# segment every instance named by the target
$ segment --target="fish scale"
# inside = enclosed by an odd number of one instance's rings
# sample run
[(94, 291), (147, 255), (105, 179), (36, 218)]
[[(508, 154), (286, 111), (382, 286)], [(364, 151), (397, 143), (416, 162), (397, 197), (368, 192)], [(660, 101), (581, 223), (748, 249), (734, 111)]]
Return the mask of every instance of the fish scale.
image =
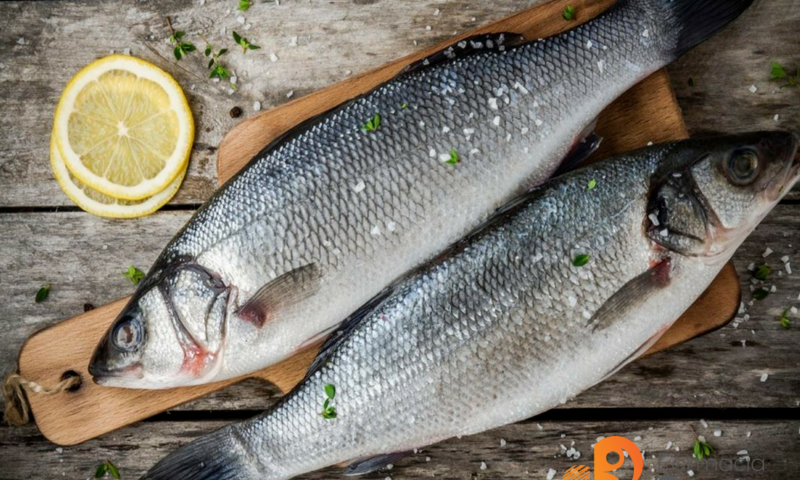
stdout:
[[(670, 325), (707, 287), (744, 238), (800, 177), (800, 160), (794, 160), (800, 137), (775, 132), (722, 139), (704, 148), (700, 142), (656, 146), (567, 175), (526, 196), (524, 200), (427, 267), (395, 284), (390, 293), (333, 343), (306, 380), (263, 415), (237, 425), (228, 426), (181, 449), (145, 476), (154, 480), (180, 473), (191, 479), (285, 479), (337, 463), (420, 448), (451, 437), (471, 434), (529, 417), (553, 407), (599, 381), (632, 358)], [(722, 232), (711, 226), (706, 241), (727, 245), (721, 254), (706, 258), (662, 248), (643, 228), (652, 210), (651, 198), (664, 186), (664, 177), (689, 167), (699, 185), (691, 194), (705, 197), (710, 213), (726, 212), (732, 198), (745, 199), (746, 215), (723, 213), (720, 219), (730, 230)], [(760, 148), (764, 182), (733, 186), (724, 178), (703, 178), (711, 167), (721, 169), (742, 148)], [(669, 283), (655, 285), (655, 296), (630, 290), (632, 282), (652, 271), (655, 259), (669, 258)], [(594, 319), (604, 304), (621, 294), (631, 297), (615, 311), (611, 323), (596, 331), (581, 309)], [(326, 385), (335, 385), (335, 419), (325, 419), (320, 415)], [(592, 255), (582, 268), (571, 264), (576, 251)], [(590, 179), (602, 179), (592, 192), (585, 187)], [(677, 209), (673, 213), (687, 218), (693, 213)]]
[[(156, 388), (223, 380), (256, 371), (288, 357), (332, 328), (401, 275), (420, 265), (476, 227), (498, 207), (553, 175), (603, 108), (637, 82), (665, 65), (688, 47), (681, 45), (672, 3), (661, 0), (626, 0), (605, 14), (564, 34), (533, 42), (490, 48), (455, 47), (453, 59), (434, 55), (429, 65), (415, 65), (389, 82), (311, 121), (259, 154), (209, 200), (167, 246), (96, 353), (92, 375), (109, 385)], [(110, 375), (105, 379), (99, 362), (113, 350), (113, 332), (133, 315), (139, 298), (152, 294), (153, 285), (166, 281), (183, 262), (198, 265), (230, 291), (225, 321), (194, 320), (189, 323), (224, 327), (224, 341), (215, 362), (192, 372), (153, 371), (126, 352), (118, 359), (121, 371), (133, 364), (140, 376)], [(268, 296), (285, 275), (310, 266), (315, 270), (313, 292), (285, 306), (259, 300), (263, 290)], [(139, 348), (154, 358), (168, 339), (162, 336)], [(170, 308), (164, 307), (157, 318), (143, 318), (144, 330), (152, 322), (170, 322)], [(730, 19), (720, 13), (709, 26), (701, 25), (711, 33)], [(379, 113), (380, 127), (369, 133), (361, 127)], [(454, 166), (444, 163), (453, 150), (460, 159)]]

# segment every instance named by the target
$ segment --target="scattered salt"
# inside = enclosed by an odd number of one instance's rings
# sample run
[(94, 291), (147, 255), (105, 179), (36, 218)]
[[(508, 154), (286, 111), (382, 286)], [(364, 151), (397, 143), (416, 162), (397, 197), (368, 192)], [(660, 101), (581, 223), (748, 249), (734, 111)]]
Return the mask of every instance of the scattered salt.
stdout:
[(261, 102), (259, 101), (255, 101), (253, 104), (253, 110), (255, 111), (259, 111), (261, 108)]
[(429, 31), (433, 28), (429, 25), (428, 25), (424, 28), (428, 31)]
[(54, 450), (56, 450), (56, 452), (60, 454), (63, 453), (63, 449), (62, 447), (58, 447)]
[(355, 193), (359, 193), (364, 190), (366, 186), (364, 182), (365, 181), (359, 181), (356, 185), (352, 187)]
[(276, 62), (280, 59), (279, 58), (274, 52), (272, 53), (270, 53), (269, 57), (272, 62)]
[(501, 118), (499, 116), (495, 116), (493, 120), (493, 124), (496, 126), (499, 126), (500, 124)]
[(774, 121), (777, 122), (779, 121), (780, 117), (779, 113), (778, 115), (777, 113), (774, 117)]
[(755, 85), (751, 85), (751, 87), (749, 89), (751, 93), (755, 93), (759, 90), (758, 89)]
[(286, 98), (290, 98), (294, 95), (294, 91), (292, 90), (291, 89), (288, 93), (287, 91)]
[(634, 441), (641, 441), (642, 439), (642, 437), (640, 436), (636, 436), (635, 438), (634, 436)]
[(551, 468), (550, 468), (547, 473), (547, 480), (553, 480), (557, 472), (557, 471)]
[(16, 43), (20, 45), (24, 45), (25, 43), (25, 41), (23, 37), (20, 37), (17, 41)]
[(506, 440), (501, 438), (500, 441), (500, 446), (503, 447), (507, 444)]
[(605, 61), (601, 60), (597, 62), (597, 65), (600, 73), (602, 74), (604, 70)]
[(543, 431), (543, 427), (542, 425), (537, 423), (537, 429), (541, 431), (542, 429)]
[(659, 227), (660, 223), (657, 216), (653, 213), (652, 213), (648, 215), (648, 216), (652, 224), (657, 227), (658, 225)]
[(693, 477), (695, 474), (693, 470), (689, 470), (688, 469), (687, 474), (689, 477)]
[(586, 46), (587, 48), (591, 49), (593, 45), (592, 41), (590, 40), (588, 40)]
[(769, 256), (773, 253), (773, 250), (772, 249), (768, 247), (762, 254), (763, 259), (764, 258), (766, 258)]
[(298, 38), (297, 36), (294, 36), (290, 37), (289, 45), (292, 46), (297, 46), (298, 42)]
[(701, 425), (705, 428), (708, 428), (708, 422), (703, 419), (700, 420)]
[(440, 9), (437, 8), (434, 12), (434, 16), (438, 16), (440, 13)]
[(386, 226), (388, 231), (390, 232), (394, 232), (396, 229), (396, 223), (392, 221), (389, 221)]
[(769, 375), (766, 373), (765, 373), (761, 375), (760, 380), (762, 383), (767, 381)]
[(786, 262), (785, 267), (787, 274), (791, 275), (792, 273), (791, 264)]
[(243, 24), (245, 23), (245, 18), (242, 16), (238, 16), (236, 19), (238, 23)]
[(374, 236), (376, 236), (380, 235), (381, 232), (379, 227), (376, 225), (370, 230), (370, 234)]
[(488, 102), (491, 109), (494, 110), (498, 110), (498, 103), (496, 98), (489, 98)]
[(715, 430), (713, 433), (715, 437), (721, 437), (722, 435), (722, 431), (720, 430)]
[(543, 125), (543, 121), (539, 119), (536, 119), (535, 122), (534, 122), (537, 127), (541, 127)]
[(487, 466), (485, 462), (481, 462), (480, 467), (481, 470), (486, 470), (487, 468)]
[(650, 30), (646, 29), (642, 32), (642, 36), (645, 38), (649, 38), (649, 31)]

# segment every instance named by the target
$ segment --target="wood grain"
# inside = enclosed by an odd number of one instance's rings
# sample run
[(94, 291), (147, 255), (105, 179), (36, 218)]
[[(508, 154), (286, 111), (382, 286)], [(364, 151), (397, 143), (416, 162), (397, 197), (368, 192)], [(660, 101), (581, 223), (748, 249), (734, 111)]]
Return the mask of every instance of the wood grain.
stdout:
[[(85, 381), (80, 390), (47, 397), (31, 395), (30, 400), (38, 426), (44, 435), (58, 444), (74, 444), (126, 425), (233, 384), (236, 380), (183, 389), (154, 392), (99, 387), (89, 381), (86, 365), (97, 342), (127, 300), (121, 300), (40, 332), (24, 344), (19, 361), (20, 371), (25, 378), (45, 384), (53, 383), (67, 371), (77, 372)], [(223, 182), (246, 164), (250, 157), (286, 130), (309, 117), (329, 109), (345, 99), (355, 97), (390, 79), (406, 65), (440, 49), (443, 45), (405, 58), (370, 73), (340, 83), (243, 122), (224, 139), (218, 155), (219, 179)], [(645, 145), (649, 141), (660, 141), (687, 137), (666, 73), (661, 72), (648, 79), (617, 102), (603, 116), (597, 131), (608, 139), (603, 154), (619, 153)], [(658, 349), (664, 349), (723, 325), (732, 317), (738, 304), (738, 284), (734, 268), (728, 267), (704, 298), (706, 302), (686, 314), (677, 327), (660, 341)], [(518, 32), (532, 38), (548, 36), (563, 30), (568, 23), (549, 21), (558, 17), (567, 2), (553, 2), (527, 11), (485, 28), (480, 32)], [(266, 379), (283, 391), (287, 391), (300, 381), (314, 354), (310, 351), (251, 376)], [(598, 13), (613, 1), (579, 6), (583, 12)]]
[[(793, 480), (800, 476), (800, 441), (799, 420), (779, 417), (769, 420), (734, 420), (705, 417), (708, 427), (704, 427), (699, 418), (689, 414), (686, 419), (667, 421), (641, 418), (623, 419), (598, 410), (594, 416), (577, 420), (538, 418), (459, 439), (455, 438), (423, 449), (401, 460), (389, 471), (382, 471), (361, 478), (365, 480), (411, 480), (435, 478), (449, 480), (545, 480), (549, 469), (557, 470), (556, 480), (572, 465), (592, 465), (593, 447), (599, 437), (618, 435), (633, 440), (646, 455), (644, 480), (658, 479), (663, 474), (671, 473), (681, 480), (690, 478), (685, 469), (675, 473), (664, 461), (660, 468), (655, 455), (684, 461), (691, 460), (691, 448), (697, 435), (704, 435), (716, 450), (713, 459), (738, 461), (741, 450), (747, 450), (751, 460), (764, 460), (763, 472), (743, 469), (732, 473), (694, 468), (692, 480)], [(0, 480), (59, 478), (82, 479), (92, 476), (97, 465), (107, 459), (118, 466), (123, 479), (137, 479), (168, 453), (193, 440), (225, 425), (224, 421), (165, 421), (143, 422), (119, 432), (59, 452), (31, 427), (16, 429), (0, 427)], [(301, 476), (296, 480), (326, 480), (342, 478), (340, 467), (331, 467)], [(632, 479), (632, 464), (628, 459), (617, 473), (619, 479)], [(578, 450), (581, 455), (577, 461), (567, 458), (560, 445)], [(713, 435), (716, 430), (721, 432), (720, 438)]]

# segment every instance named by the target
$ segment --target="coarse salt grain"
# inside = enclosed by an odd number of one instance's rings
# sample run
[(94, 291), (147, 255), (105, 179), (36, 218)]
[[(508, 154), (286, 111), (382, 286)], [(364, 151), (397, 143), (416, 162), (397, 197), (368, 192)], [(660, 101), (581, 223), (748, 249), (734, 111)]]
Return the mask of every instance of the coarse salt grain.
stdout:
[(551, 468), (550, 468), (547, 473), (547, 480), (553, 480), (557, 472), (557, 471)]
[(259, 101), (255, 101), (253, 104), (253, 110), (255, 111), (259, 111), (261, 108), (261, 102)]
[(774, 121), (777, 122), (779, 121), (780, 117), (779, 113), (778, 115), (777, 113), (774, 117)]
[(708, 422), (703, 419), (700, 420), (701, 425), (705, 428), (708, 428)]
[(506, 440), (501, 438), (500, 441), (500, 446), (503, 447), (507, 444)]
[(495, 116), (493, 120), (493, 124), (496, 126), (499, 126), (500, 124), (501, 118), (499, 116)]
[(365, 181), (359, 181), (356, 185), (352, 187), (355, 193), (359, 193), (364, 190), (366, 186), (364, 182)]
[(722, 435), (722, 431), (720, 430), (715, 430), (713, 433), (715, 437), (721, 437)]
[(751, 87), (749, 89), (751, 93), (755, 93), (759, 90), (758, 89), (755, 85), (751, 85)]
[(773, 253), (773, 250), (772, 249), (768, 247), (762, 254), (763, 259), (764, 258), (766, 258), (769, 256)]
[(376, 225), (370, 230), (370, 234), (374, 236), (376, 236), (380, 235), (381, 232), (379, 227)]
[(480, 467), (481, 470), (486, 470), (487, 468), (487, 464), (485, 462), (481, 462)]
[(288, 93), (287, 91), (286, 98), (290, 98), (294, 95), (294, 91), (292, 90), (291, 89)]
[(279, 57), (273, 52), (274, 53), (270, 53), (269, 58), (271, 62), (277, 62), (279, 59)]
[(767, 373), (765, 373), (761, 375), (760, 380), (762, 383), (767, 381), (767, 380), (769, 376)]

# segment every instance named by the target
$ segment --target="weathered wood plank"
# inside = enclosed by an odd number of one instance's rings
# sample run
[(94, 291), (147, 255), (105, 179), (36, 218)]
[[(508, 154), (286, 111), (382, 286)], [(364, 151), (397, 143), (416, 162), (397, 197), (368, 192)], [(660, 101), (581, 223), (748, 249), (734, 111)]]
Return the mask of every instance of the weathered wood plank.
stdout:
[[(750, 300), (748, 264), (763, 261), (761, 256), (767, 246), (775, 252), (766, 260), (775, 268), (769, 284), (775, 284), (778, 291), (749, 308), (750, 319), (735, 328), (731, 326), (690, 342), (678, 348), (635, 363), (613, 378), (580, 396), (565, 407), (796, 407), (800, 397), (800, 350), (800, 318), (794, 316), (795, 325), (788, 331), (780, 327), (778, 319), (785, 307), (800, 306), (800, 223), (800, 205), (778, 205), (736, 255), (735, 263), (742, 279), (746, 302)], [(170, 237), (189, 216), (189, 212), (164, 212), (133, 222), (103, 220), (77, 212), (0, 214), (0, 272), (7, 272), (0, 276), (0, 318), (4, 319), (4, 340), (0, 355), (0, 370), (10, 369), (25, 338), (37, 330), (80, 312), (85, 301), (100, 305), (130, 293), (134, 287), (119, 274), (131, 263), (146, 270)], [(254, 381), (182, 407), (193, 410), (220, 409), (262, 409), (268, 404), (267, 389)], [(37, 289), (46, 281), (53, 284), (50, 298), (41, 305), (33, 302)], [(787, 274), (780, 258), (787, 254), (795, 264), (792, 276)], [(763, 372), (770, 375), (767, 383), (759, 382)]]
[[(429, 447), (398, 462), (394, 469), (365, 476), (366, 480), (436, 478), (465, 480), (482, 479), (526, 479), (545, 480), (549, 468), (557, 471), (556, 479), (573, 465), (592, 465), (592, 446), (600, 436), (620, 435), (633, 440), (646, 456), (644, 479), (657, 478), (662, 474), (672, 474), (679, 478), (688, 478), (686, 470), (692, 468), (696, 480), (727, 478), (750, 479), (792, 479), (800, 475), (798, 421), (737, 421), (708, 419), (708, 429), (695, 418), (677, 421), (603, 421), (599, 414), (597, 420), (565, 422), (532, 420), (461, 439), (454, 439)], [(221, 427), (224, 422), (182, 422), (164, 421), (143, 423), (75, 447), (67, 447), (60, 453), (31, 427), (18, 429), (0, 428), (0, 480), (17, 480), (23, 478), (64, 478), (80, 479), (93, 476), (95, 466), (107, 459), (118, 466), (123, 479), (136, 479), (166, 454), (200, 435)], [(692, 459), (691, 448), (697, 435), (704, 435), (715, 449), (714, 459), (719, 462), (726, 459), (739, 467), (741, 471), (727, 472), (684, 466)], [(303, 480), (341, 478), (341, 469), (334, 467), (299, 477)], [(628, 459), (618, 472), (619, 478), (631, 478), (633, 465)], [(569, 460), (560, 446), (578, 449), (581, 458)], [(737, 453), (747, 449), (751, 470)], [(715, 438), (714, 430), (720, 430), (722, 435)]]
[[(0, 17), (15, 19), (0, 31), (0, 90), (3, 94), (0, 139), (0, 207), (72, 205), (51, 177), (46, 153), (53, 112), (63, 86), (79, 68), (112, 50), (118, 52), (127, 50), (166, 69), (185, 87), (199, 127), (189, 174), (173, 204), (198, 204), (215, 190), (214, 156), (220, 139), (237, 121), (228, 116), (230, 108), (239, 104), (249, 116), (257, 99), (265, 109), (285, 102), (290, 91), (298, 97), (353, 74), (358, 74), (469, 29), (505, 17), (538, 1), (501, 0), (489, 3), (472, 0), (427, 0), (420, 2), (356, 1), (339, 0), (328, 2), (310, 0), (276, 3), (258, 3), (244, 14), (236, 10), (234, 1), (185, 2), (177, 0), (158, 2), (0, 2)], [(713, 133), (777, 127), (800, 130), (800, 103), (796, 89), (780, 89), (768, 82), (768, 63), (773, 59), (794, 65), (800, 45), (796, 29), (800, 16), (800, 7), (792, 0), (761, 0), (727, 31), (694, 51), (670, 68), (676, 90), (691, 133)], [(250, 27), (246, 36), (263, 49), (246, 55), (232, 51), (226, 61), (240, 75), (240, 89), (231, 95), (206, 78), (200, 54), (178, 63), (172, 61), (164, 17), (171, 17), (176, 28), (187, 30), (198, 45), (203, 42), (193, 34), (200, 31), (215, 45), (230, 44), (230, 30)], [(272, 51), (280, 58), (276, 63), (268, 59)], [(760, 90), (752, 95), (748, 88), (754, 83)], [(696, 87), (688, 87), (687, 78), (695, 78)], [(291, 46), (293, 36), (297, 38), (297, 46)], [(800, 198), (797, 188), (792, 198)], [(245, 26), (236, 20), (243, 16)]]

